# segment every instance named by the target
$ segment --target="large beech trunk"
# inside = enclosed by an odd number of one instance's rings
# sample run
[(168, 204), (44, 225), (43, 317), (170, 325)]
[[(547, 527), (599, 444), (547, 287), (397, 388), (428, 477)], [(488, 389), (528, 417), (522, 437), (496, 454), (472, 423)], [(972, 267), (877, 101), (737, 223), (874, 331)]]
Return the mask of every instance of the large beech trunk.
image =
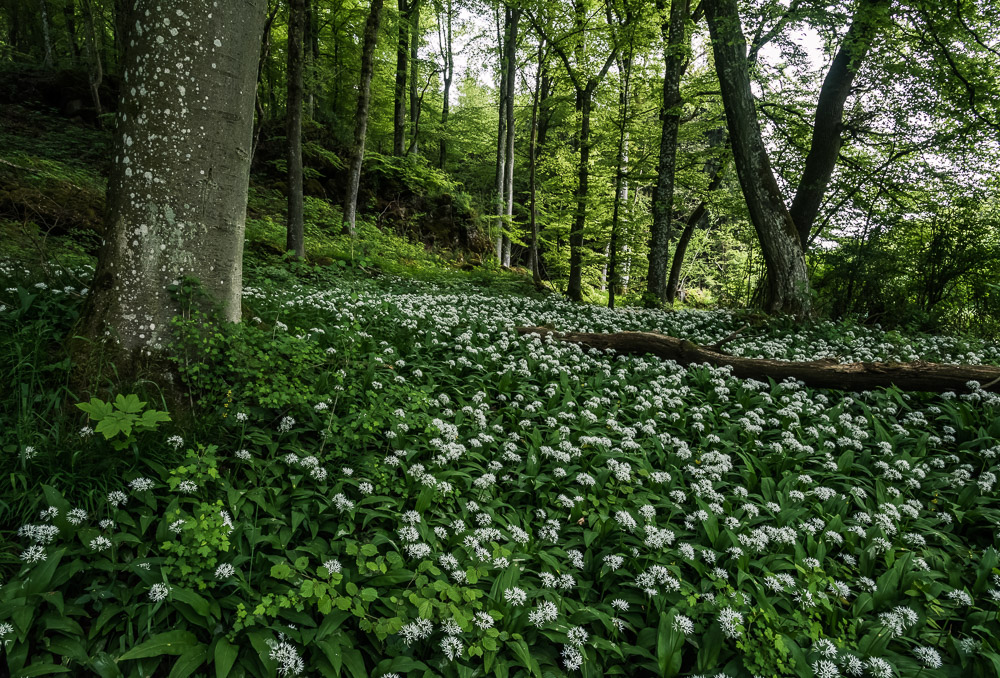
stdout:
[(1000, 367), (944, 364), (924, 362), (900, 363), (871, 362), (855, 363), (838, 363), (830, 359), (801, 362), (746, 358), (730, 355), (667, 335), (643, 332), (595, 333), (558, 333), (546, 327), (519, 327), (518, 334), (552, 335), (559, 340), (598, 350), (613, 350), (621, 354), (638, 355), (653, 355), (685, 365), (706, 363), (716, 367), (731, 366), (733, 375), (742, 378), (783, 380), (790, 377), (801, 381), (811, 387), (860, 391), (892, 386), (905, 390), (939, 392), (968, 390), (967, 382), (977, 381), (984, 390), (1000, 391)]
[[(177, 0), (167, 7), (156, 0), (139, 0), (135, 4), (136, 23), (125, 61), (108, 189), (105, 239), (78, 334), (95, 341), (110, 339), (111, 345), (101, 347), (102, 354), (126, 371), (131, 358), (158, 352), (170, 337), (170, 320), (181, 311), (180, 303), (171, 297), (171, 285), (186, 277), (197, 277), (207, 298), (217, 306), (222, 319), (237, 322), (241, 318), (242, 260), (255, 90), (255, 74), (267, 1), (205, 3), (198, 0)], [(163, 19), (176, 19), (169, 26)]]

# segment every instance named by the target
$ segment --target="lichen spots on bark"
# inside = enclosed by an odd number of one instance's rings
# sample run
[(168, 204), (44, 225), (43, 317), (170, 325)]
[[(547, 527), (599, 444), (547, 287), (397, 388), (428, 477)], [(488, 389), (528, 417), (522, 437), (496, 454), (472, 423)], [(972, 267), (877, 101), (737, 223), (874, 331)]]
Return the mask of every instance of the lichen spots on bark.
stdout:
[(241, 260), (249, 166), (255, 72), (266, 3), (262, 0), (205, 3), (201, 0), (179, 0), (168, 7), (150, 0), (137, 0), (134, 9), (135, 20), (126, 55), (107, 204), (107, 233), (81, 333), (92, 338), (113, 337), (125, 357), (155, 350), (167, 336), (171, 318), (179, 311), (167, 289), (183, 277), (199, 278), (208, 297), (225, 309), (224, 318), (238, 321), (242, 264)]

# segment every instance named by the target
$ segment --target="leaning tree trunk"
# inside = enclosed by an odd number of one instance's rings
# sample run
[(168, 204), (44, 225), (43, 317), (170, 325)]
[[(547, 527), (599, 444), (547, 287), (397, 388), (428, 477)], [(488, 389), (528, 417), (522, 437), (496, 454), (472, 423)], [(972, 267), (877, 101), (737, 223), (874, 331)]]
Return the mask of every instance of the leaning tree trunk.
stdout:
[[(402, 157), (405, 153), (406, 109), (406, 88), (409, 52), (409, 10), (406, 0), (397, 0), (398, 14), (398, 30), (394, 95), (393, 135), (393, 155)], [(411, 4), (417, 0), (410, 0)]]
[[(696, 229), (703, 227), (708, 217), (708, 200), (707, 195), (688, 216), (685, 221), (685, 226), (676, 244), (667, 283), (667, 300), (673, 302), (677, 296), (680, 280), (680, 276), (686, 254), (687, 248)], [(720, 187), (724, 174), (724, 161), (717, 157), (711, 157), (704, 163), (704, 171), (711, 177), (707, 192), (709, 196)], [(709, 150), (722, 145), (726, 134), (724, 128), (717, 128), (707, 132)]]
[(372, 0), (364, 32), (361, 63), (361, 73), (357, 108), (355, 118), (354, 141), (351, 157), (348, 179), (348, 188), (344, 206), (344, 228), (351, 236), (355, 233), (357, 201), (365, 144), (369, 105), (371, 97), (371, 83), (373, 72), (374, 55), (383, 5), (383, 0)]
[(704, 0), (703, 5), (708, 22), (737, 173), (752, 222), (760, 242), (766, 266), (767, 282), (766, 310), (771, 313), (789, 313), (800, 317), (809, 313), (811, 304), (808, 273), (797, 230), (784, 203), (763, 142), (751, 89), (746, 56), (746, 44), (743, 36), (736, 0)]
[(801, 362), (747, 358), (725, 354), (715, 349), (727, 339), (711, 347), (703, 347), (688, 341), (661, 334), (641, 332), (597, 333), (558, 333), (547, 327), (521, 327), (516, 330), (519, 335), (552, 335), (558, 340), (601, 351), (608, 350), (630, 355), (652, 355), (684, 365), (708, 364), (715, 367), (731, 367), (734, 377), (760, 380), (771, 379), (778, 381), (788, 378), (800, 380), (810, 387), (861, 391), (893, 386), (903, 390), (942, 392), (947, 391), (969, 391), (969, 381), (978, 382), (983, 390), (1000, 391), (1000, 367), (940, 364), (924, 362), (902, 363), (867, 362), (861, 363), (838, 363), (832, 359)]
[(665, 60), (663, 86), (663, 100), (661, 112), (661, 131), (656, 185), (653, 203), (653, 216), (645, 301), (647, 306), (655, 306), (667, 300), (667, 274), (673, 222), (673, 202), (676, 167), (676, 155), (681, 112), (680, 82), (686, 56), (687, 38), (686, 27), (689, 11), (689, 0), (671, 0), (671, 6), (666, 34)]
[[(196, 0), (174, 0), (167, 9), (160, 0), (137, 0), (131, 43), (126, 54), (107, 198), (105, 238), (79, 333), (92, 341), (90, 355), (97, 356), (100, 341), (124, 375), (141, 358), (159, 352), (170, 336), (170, 320), (181, 311), (170, 290), (183, 278), (199, 278), (203, 292), (217, 307), (222, 318), (236, 322), (241, 316), (242, 258), (255, 88), (255, 71), (267, 0), (220, 0), (214, 4)], [(77, 357), (87, 361), (88, 348), (80, 346)]]
[(286, 122), (288, 184), (286, 250), (293, 253), (296, 258), (301, 259), (305, 257), (304, 242), (303, 185), (302, 150), (301, 134), (302, 130), (303, 96), (303, 41), (305, 25), (305, 0), (290, 0), (290, 18), (288, 30)]
[(810, 148), (799, 184), (789, 210), (790, 215), (797, 229), (803, 251), (808, 249), (811, 231), (838, 159), (842, 142), (841, 134), (844, 108), (856, 75), (868, 52), (876, 33), (877, 22), (881, 14), (887, 11), (888, 0), (860, 0), (850, 27), (825, 77), (818, 99)]

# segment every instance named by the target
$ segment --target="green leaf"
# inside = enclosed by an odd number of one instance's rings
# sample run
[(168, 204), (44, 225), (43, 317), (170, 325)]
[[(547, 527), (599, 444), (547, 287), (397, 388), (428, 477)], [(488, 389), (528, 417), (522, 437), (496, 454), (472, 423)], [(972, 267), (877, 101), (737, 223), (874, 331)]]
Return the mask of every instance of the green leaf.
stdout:
[(208, 655), (208, 649), (203, 643), (198, 646), (182, 654), (174, 664), (167, 678), (187, 678), (199, 668), (204, 662)]
[(362, 655), (357, 649), (344, 649), (342, 653), (343, 662), (350, 672), (356, 678), (370, 678), (366, 670)]
[(97, 421), (103, 419), (111, 414), (113, 410), (112, 405), (97, 398), (91, 398), (90, 403), (77, 403), (76, 407), (87, 413), (90, 419)]
[(216, 678), (227, 678), (238, 656), (238, 650), (222, 635), (216, 644), (214, 652), (215, 670)]
[(66, 666), (49, 663), (44, 663), (40, 664), (35, 664), (17, 671), (17, 676), (43, 676), (58, 673), (68, 673), (72, 670)]
[(118, 661), (137, 659), (165, 655), (180, 655), (200, 645), (195, 636), (191, 632), (178, 630), (158, 634), (118, 657)]
[(115, 399), (114, 406), (123, 413), (131, 414), (135, 414), (141, 411), (147, 402), (140, 401), (137, 395), (131, 394), (125, 396), (118, 394)]

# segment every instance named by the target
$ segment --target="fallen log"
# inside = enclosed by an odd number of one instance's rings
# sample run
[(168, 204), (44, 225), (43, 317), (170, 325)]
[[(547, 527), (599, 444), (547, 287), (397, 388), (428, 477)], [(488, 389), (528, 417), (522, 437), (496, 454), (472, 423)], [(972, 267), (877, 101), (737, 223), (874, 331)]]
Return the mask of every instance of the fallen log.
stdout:
[(546, 327), (521, 327), (516, 330), (519, 335), (537, 334), (550, 335), (559, 340), (598, 350), (611, 349), (620, 354), (652, 355), (684, 365), (706, 363), (715, 367), (730, 366), (735, 377), (761, 380), (772, 379), (779, 381), (790, 377), (801, 381), (811, 387), (859, 391), (891, 386), (907, 391), (954, 392), (969, 392), (968, 381), (978, 382), (983, 390), (1000, 391), (1000, 367), (944, 364), (925, 362), (896, 363), (880, 362), (839, 363), (831, 359), (797, 362), (739, 357), (727, 354), (667, 335), (643, 332), (596, 333), (558, 332)]

